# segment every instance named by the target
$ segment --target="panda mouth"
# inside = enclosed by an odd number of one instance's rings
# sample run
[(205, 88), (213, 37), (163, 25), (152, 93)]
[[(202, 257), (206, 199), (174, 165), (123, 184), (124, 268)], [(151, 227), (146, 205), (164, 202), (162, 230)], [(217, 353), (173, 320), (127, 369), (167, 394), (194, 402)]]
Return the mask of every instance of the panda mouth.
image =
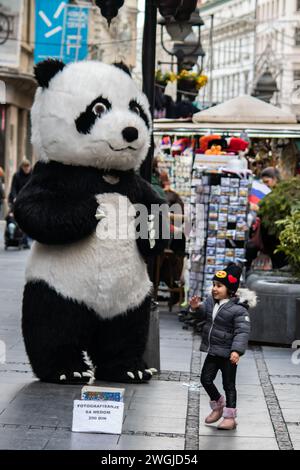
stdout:
[(136, 152), (137, 149), (131, 146), (129, 146), (122, 148), (117, 149), (113, 147), (109, 142), (108, 144), (111, 150), (119, 152), (119, 151), (123, 151), (128, 149), (133, 150), (135, 150)]

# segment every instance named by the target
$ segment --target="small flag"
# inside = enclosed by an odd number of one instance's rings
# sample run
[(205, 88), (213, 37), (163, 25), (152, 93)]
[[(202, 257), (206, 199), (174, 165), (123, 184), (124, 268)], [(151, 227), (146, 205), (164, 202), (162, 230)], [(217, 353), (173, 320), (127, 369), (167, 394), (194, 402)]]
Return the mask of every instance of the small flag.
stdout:
[(265, 196), (271, 192), (271, 189), (259, 180), (254, 180), (252, 186), (249, 197), (249, 203), (258, 204)]

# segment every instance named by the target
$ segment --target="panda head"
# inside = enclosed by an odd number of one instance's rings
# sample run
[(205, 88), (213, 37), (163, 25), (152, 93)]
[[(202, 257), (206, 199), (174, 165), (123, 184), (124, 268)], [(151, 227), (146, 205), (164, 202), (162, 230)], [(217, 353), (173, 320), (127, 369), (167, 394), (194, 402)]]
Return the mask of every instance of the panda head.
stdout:
[(145, 95), (141, 93), (132, 79), (125, 69), (115, 65), (109, 65), (94, 61), (83, 61), (66, 65), (56, 60), (47, 60), (36, 65), (35, 76), (40, 86), (37, 91), (31, 114), (32, 122), (32, 142), (39, 158), (45, 161), (53, 160), (66, 164), (81, 166), (90, 166), (107, 170), (113, 169), (122, 170), (137, 169), (146, 157), (150, 144), (151, 120), (148, 101)]

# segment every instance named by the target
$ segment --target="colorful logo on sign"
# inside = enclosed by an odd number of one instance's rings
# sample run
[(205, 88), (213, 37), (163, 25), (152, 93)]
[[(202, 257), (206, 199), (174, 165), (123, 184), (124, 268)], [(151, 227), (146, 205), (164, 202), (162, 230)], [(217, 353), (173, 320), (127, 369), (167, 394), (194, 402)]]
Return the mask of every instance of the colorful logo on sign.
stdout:
[(36, 0), (36, 34), (34, 59), (36, 63), (49, 57), (59, 59), (66, 63), (86, 59), (88, 52), (88, 28), (89, 8), (85, 7), (70, 5), (67, 2), (59, 0)]

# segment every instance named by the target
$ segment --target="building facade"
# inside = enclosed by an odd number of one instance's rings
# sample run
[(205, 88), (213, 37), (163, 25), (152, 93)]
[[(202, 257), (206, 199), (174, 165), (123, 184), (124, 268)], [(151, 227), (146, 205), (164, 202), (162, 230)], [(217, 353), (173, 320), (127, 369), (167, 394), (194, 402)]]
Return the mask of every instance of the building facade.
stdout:
[(30, 121), (29, 114), (36, 86), (33, 76), (34, 25), (34, 0), (12, 0), (0, 2), (0, 10), (2, 30), (0, 37), (0, 79), (3, 91), (0, 106), (0, 166), (5, 170), (5, 189), (7, 194), (9, 189), (12, 176), (18, 167), (21, 160), (25, 157), (32, 159), (32, 151), (30, 141)]
[(208, 96), (209, 88), (205, 90), (206, 95), (201, 97), (207, 102), (211, 99), (215, 104), (245, 93), (252, 93), (258, 79), (265, 70), (269, 69), (276, 80), (279, 92), (274, 94), (272, 102), (286, 110), (300, 115), (300, 96), (298, 92), (300, 88), (300, 62), (299, 58), (300, 46), (300, 0), (208, 0), (202, 3), (201, 14), (205, 22), (203, 30), (203, 46), (208, 52), (207, 56), (206, 69), (211, 80), (211, 97)]
[(106, 19), (101, 16), (98, 8), (93, 8), (91, 13), (89, 40), (90, 48), (90, 58), (100, 60), (107, 63), (117, 62), (122, 61), (132, 69), (136, 66), (137, 54), (137, 49), (136, 44), (139, 39), (137, 36), (137, 26), (138, 4), (138, 0), (126, 0), (123, 6), (119, 11), (118, 16), (112, 20), (110, 27), (108, 27)]
[(202, 40), (203, 46), (207, 53), (205, 64), (205, 71), (209, 77), (209, 86), (204, 89), (201, 97), (206, 104), (219, 103), (242, 94), (251, 92), (254, 74), (255, 34), (255, 8), (256, 0), (208, 0), (202, 4), (200, 12), (205, 24), (202, 31)]
[(300, 116), (300, 7), (300, 0), (258, 0), (257, 11), (257, 54), (256, 59), (258, 76), (265, 63), (268, 65), (273, 75), (276, 79), (279, 92), (276, 97), (276, 103), (284, 109)]

